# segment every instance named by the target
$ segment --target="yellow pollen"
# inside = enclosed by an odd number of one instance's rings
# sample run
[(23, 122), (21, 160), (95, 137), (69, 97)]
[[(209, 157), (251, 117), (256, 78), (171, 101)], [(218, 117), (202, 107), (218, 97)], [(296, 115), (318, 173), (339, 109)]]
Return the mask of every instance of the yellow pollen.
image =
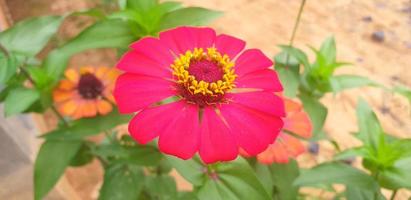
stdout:
[[(237, 76), (233, 68), (234, 67), (234, 63), (230, 61), (230, 60), (227, 54), (222, 55), (214, 48), (207, 48), (206, 52), (201, 48), (195, 48), (193, 52), (189, 50), (179, 56), (170, 67), (173, 69), (173, 74), (176, 78), (178, 84), (182, 85), (192, 94), (198, 94), (215, 96), (224, 94), (225, 92), (234, 88), (235, 86), (234, 82)], [(222, 68), (223, 75), (222, 79), (214, 82), (207, 82), (203, 80), (197, 80), (195, 76), (191, 75), (188, 70), (190, 66), (190, 61), (200, 61), (202, 60), (206, 60), (218, 63), (218, 66)]]

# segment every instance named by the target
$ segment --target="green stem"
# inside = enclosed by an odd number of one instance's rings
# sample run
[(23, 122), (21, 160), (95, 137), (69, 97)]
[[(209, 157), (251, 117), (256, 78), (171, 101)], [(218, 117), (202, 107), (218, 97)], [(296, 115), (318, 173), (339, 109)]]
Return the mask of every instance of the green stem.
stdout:
[(398, 190), (393, 190), (393, 192), (390, 198), (390, 200), (394, 200), (397, 194)]
[[(293, 45), (294, 39), (300, 22), (301, 16), (303, 12), (304, 7), (306, 2), (306, 0), (302, 0), (300, 5), (297, 17), (295, 21), (291, 37), (289, 43), (289, 47), (292, 47)], [(289, 62), (289, 54), (287, 54), (286, 61), (286, 66), (288, 66)]]
[(51, 105), (51, 109), (60, 120), (61, 121), (63, 122), (64, 126), (69, 127), (69, 125), (65, 118), (58, 112), (57, 108), (53, 105)]
[(0, 43), (0, 51), (8, 58), (9, 57), (9, 53), (7, 49)]

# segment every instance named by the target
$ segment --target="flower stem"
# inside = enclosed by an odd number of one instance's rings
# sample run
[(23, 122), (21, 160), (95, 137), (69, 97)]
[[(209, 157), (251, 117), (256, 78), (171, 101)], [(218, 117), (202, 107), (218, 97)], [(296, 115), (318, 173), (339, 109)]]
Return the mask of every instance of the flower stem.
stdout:
[[(289, 45), (287, 46), (292, 47), (293, 45), (294, 39), (300, 22), (301, 16), (302, 15), (306, 0), (302, 0), (300, 5), (296, 20), (295, 21), (291, 37), (289, 43)], [(286, 66), (288, 66), (289, 62), (289, 55), (287, 52), (286, 62)]]
[(397, 194), (398, 190), (393, 190), (393, 192), (390, 198), (390, 200), (394, 200)]

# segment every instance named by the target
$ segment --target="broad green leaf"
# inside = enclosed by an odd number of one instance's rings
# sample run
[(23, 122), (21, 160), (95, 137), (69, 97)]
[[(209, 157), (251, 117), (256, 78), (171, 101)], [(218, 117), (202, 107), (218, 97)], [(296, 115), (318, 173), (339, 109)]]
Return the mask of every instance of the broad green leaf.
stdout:
[(285, 52), (287, 53), (296, 59), (299, 63), (303, 65), (307, 68), (310, 68), (311, 66), (309, 62), (306, 54), (301, 50), (297, 48), (292, 47), (284, 45), (280, 45), (279, 47)]
[(379, 85), (379, 84), (365, 77), (353, 75), (337, 75), (339, 76), (334, 76), (330, 77), (330, 82), (333, 92), (337, 93), (343, 90), (348, 89), (359, 87), (368, 86), (374, 86)]
[(195, 192), (189, 192), (181, 191), (177, 193), (179, 194), (178, 195), (177, 200), (197, 200), (197, 198), (195, 194)]
[(359, 101), (357, 107), (357, 118), (359, 129), (358, 134), (358, 138), (363, 141), (366, 146), (371, 146), (374, 150), (378, 151), (377, 147), (379, 146), (381, 135), (383, 134), (383, 130), (375, 114), (369, 106), (363, 99), (359, 99)]
[(33, 80), (35, 83), (36, 88), (37, 88), (43, 91), (49, 89), (47, 90), (51, 90), (51, 83), (54, 81), (47, 75), (47, 71), (43, 68), (39, 67), (34, 67), (34, 66), (32, 67), (28, 67), (27, 70), (30, 76)]
[(313, 186), (321, 184), (342, 184), (367, 190), (371, 191), (375, 191), (378, 187), (378, 185), (371, 176), (351, 166), (344, 164), (336, 162), (331, 162), (318, 165), (313, 168), (303, 172), (295, 181), (294, 184), (297, 186)]
[(148, 11), (149, 10), (158, 4), (158, 0), (127, 0), (127, 8), (139, 11), (140, 12)]
[(205, 171), (208, 169), (201, 162), (198, 157), (193, 157), (192, 159), (188, 160), (182, 160), (178, 158), (171, 156), (166, 156), (167, 159), (172, 166), (187, 180), (191, 183), (196, 186), (198, 186), (202, 185), (205, 179)]
[(332, 158), (335, 160), (343, 160), (353, 158), (358, 156), (364, 158), (370, 158), (370, 153), (366, 147), (361, 146), (361, 147), (354, 148), (348, 149), (337, 154)]
[(402, 95), (407, 98), (410, 104), (411, 104), (411, 89), (404, 86), (397, 86), (392, 89), (392, 90), (397, 93)]
[(74, 166), (76, 167), (85, 165), (92, 161), (93, 157), (90, 147), (87, 143), (88, 142), (83, 142), (80, 148), (77, 152), (76, 154), (70, 162), (70, 166)]
[(376, 191), (366, 190), (348, 185), (346, 188), (345, 195), (345, 196), (347, 199), (348, 200), (368, 200), (372, 199), (377, 200), (385, 200), (385, 198), (381, 193), (380, 191)]
[(194, 26), (198, 26), (205, 25), (210, 22), (214, 20), (222, 15), (222, 12), (210, 10), (208, 9), (197, 7), (190, 7), (188, 8), (184, 8), (172, 11), (163, 16), (163, 17), (160, 23), (160, 30), (168, 29), (183, 25)]
[(284, 95), (288, 97), (292, 98), (296, 97), (298, 90), (300, 78), (299, 77), (299, 64), (297, 60), (292, 56), (288, 56), (288, 54), (284, 52), (279, 53), (275, 58), (275, 69), (278, 73), (279, 77), (284, 89)]
[(104, 131), (112, 129), (121, 124), (127, 123), (131, 119), (130, 115), (120, 115), (116, 109), (109, 114), (104, 116), (100, 116), (92, 118), (85, 118), (77, 120), (72, 123), (70, 127), (62, 127), (58, 129), (52, 131), (41, 136), (47, 139), (79, 139), (84, 137), (93, 135), (98, 134)]
[(10, 91), (8, 95), (5, 100), (5, 115), (8, 116), (23, 112), (24, 111), (30, 107), (34, 102), (40, 98), (40, 94), (37, 90), (31, 89), (20, 87), (21, 88), (16, 88)]
[(63, 173), (65, 169), (81, 147), (82, 141), (46, 141), (41, 147), (37, 156), (34, 166), (34, 198), (37, 200), (41, 200), (52, 188), (56, 184), (60, 177)]
[(304, 110), (309, 114), (311, 121), (313, 125), (313, 131), (314, 137), (312, 138), (316, 138), (318, 134), (319, 135), (322, 130), (325, 121), (327, 116), (328, 112), (327, 108), (320, 102), (316, 99), (305, 95), (300, 95), (300, 98), (303, 103)]
[(6, 84), (6, 82), (10, 80), (16, 73), (18, 68), (19, 63), (16, 57), (12, 54), (8, 55), (8, 57), (5, 55), (0, 53), (0, 84)]
[(254, 167), (255, 169), (254, 168), (257, 177), (271, 198), (273, 194), (274, 184), (273, 178), (271, 173), (270, 166), (268, 165), (260, 164), (257, 162)]
[(144, 183), (144, 175), (142, 169), (138, 167), (131, 165), (115, 164), (110, 166), (105, 169), (104, 181), (102, 186), (100, 190), (100, 194), (99, 199), (102, 200), (131, 200), (138, 199), (143, 187)]
[(102, 48), (119, 48), (126, 47), (133, 41), (137, 39), (137, 35), (132, 32), (127, 22), (120, 20), (115, 20), (104, 20), (96, 23), (87, 28), (74, 38), (61, 47), (51, 52), (45, 60), (44, 65), (47, 70), (49, 76), (54, 78), (57, 82), (58, 77), (62, 75), (67, 65), (68, 60), (73, 55), (89, 49)]
[(403, 188), (411, 189), (411, 157), (407, 157), (402, 159), (401, 159), (396, 162), (393, 167), (387, 169), (382, 171), (379, 177), (379, 179), (381, 186), (392, 190)]
[(267, 192), (259, 181), (252, 169), (244, 159), (239, 158), (236, 160), (228, 163), (219, 163), (216, 167), (215, 171), (216, 175), (207, 176), (205, 183), (199, 188), (198, 193), (198, 198), (201, 200), (207, 200), (211, 199), (216, 200), (238, 200), (242, 199), (265, 200), (271, 199)]
[(177, 192), (176, 183), (173, 177), (171, 177), (167, 175), (162, 175), (158, 176), (150, 176), (146, 177), (145, 186), (147, 191), (152, 199), (163, 200), (175, 200), (177, 197)]
[(157, 150), (157, 148), (151, 145), (142, 145), (134, 143), (133, 145), (108, 144), (100, 145), (93, 149), (93, 154), (111, 161), (113, 162), (120, 163), (137, 165), (148, 166), (153, 166), (158, 165), (162, 158), (162, 154)]
[(299, 175), (299, 168), (297, 163), (295, 160), (291, 160), (289, 163), (285, 164), (280, 164), (274, 163), (270, 166), (270, 170), (272, 175), (272, 177), (276, 191), (274, 198), (274, 199), (283, 200), (293, 200), (297, 199), (298, 190), (299, 188), (292, 184)]
[(29, 57), (35, 56), (37, 54), (42, 50), (49, 40), (57, 31), (60, 25), (64, 18), (60, 16), (43, 16), (45, 17), (40, 17), (28, 19), (20, 22), (0, 34), (0, 43), (9, 51), (25, 55)]
[(336, 45), (334, 37), (328, 37), (322, 44), (320, 48), (320, 52), (324, 57), (326, 61), (326, 65), (330, 65), (336, 62)]

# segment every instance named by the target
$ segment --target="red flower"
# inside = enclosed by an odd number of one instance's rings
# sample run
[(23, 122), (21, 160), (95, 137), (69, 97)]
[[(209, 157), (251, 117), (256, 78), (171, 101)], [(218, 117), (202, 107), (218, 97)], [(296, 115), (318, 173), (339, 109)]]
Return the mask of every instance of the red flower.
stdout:
[[(118, 78), (114, 93), (120, 112), (125, 113), (137, 113), (129, 125), (129, 131), (135, 140), (144, 144), (159, 136), (159, 148), (162, 152), (177, 156), (183, 159), (190, 159), (197, 151), (205, 163), (234, 160), (238, 155), (240, 147), (252, 155), (256, 155), (266, 149), (276, 138), (283, 125), (284, 107), (282, 99), (273, 93), (283, 90), (275, 71), (269, 68), (274, 63), (258, 49), (249, 49), (244, 51), (245, 41), (223, 34), (217, 36), (214, 30), (209, 28), (179, 27), (159, 34), (159, 38), (147, 37), (136, 42), (131, 45), (131, 50), (125, 54), (116, 67), (126, 72)], [(168, 104), (169, 100), (176, 100)]]
[[(295, 158), (305, 152), (305, 148), (303, 144), (300, 140), (293, 136), (282, 131), (279, 135), (274, 144), (270, 145), (264, 152), (260, 153), (257, 157), (259, 162), (269, 164), (274, 163), (288, 163), (289, 158)], [(286, 112), (286, 117), (284, 120), (284, 130), (306, 139), (312, 137), (312, 125), (308, 115), (302, 109), (302, 105), (294, 101), (288, 99), (284, 99)]]

